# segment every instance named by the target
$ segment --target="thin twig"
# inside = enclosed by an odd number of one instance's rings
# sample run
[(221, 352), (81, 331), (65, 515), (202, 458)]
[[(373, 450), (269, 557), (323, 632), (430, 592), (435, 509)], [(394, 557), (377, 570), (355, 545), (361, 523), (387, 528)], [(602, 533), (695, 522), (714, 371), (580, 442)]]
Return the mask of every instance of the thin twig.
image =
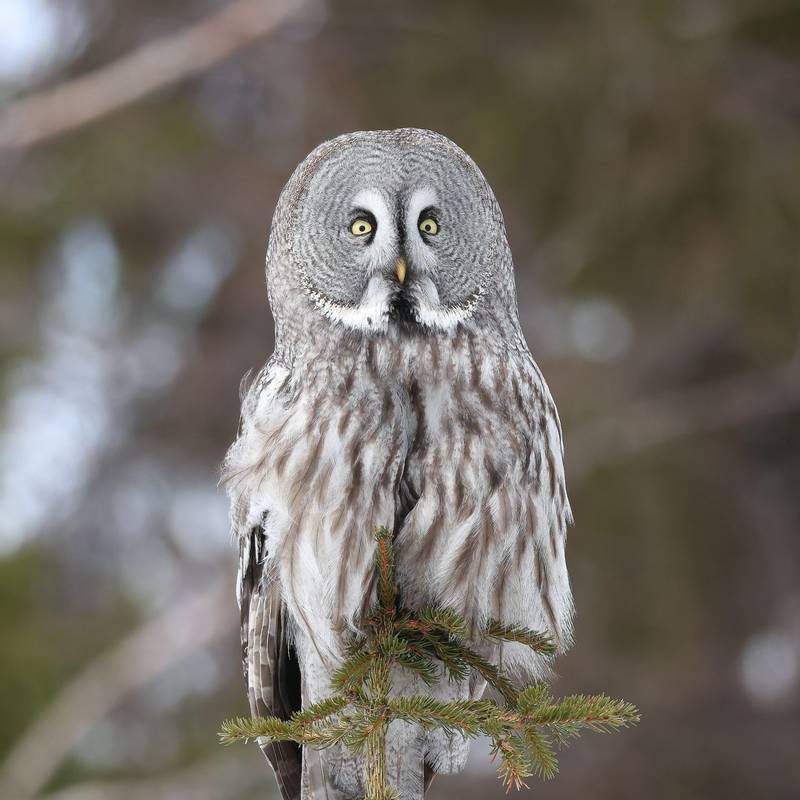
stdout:
[(65, 757), (85, 734), (133, 691), (146, 685), (170, 666), (231, 630), (236, 617), (229, 603), (230, 581), (227, 577), (218, 580), (199, 596), (193, 596), (168, 612), (146, 623), (112, 649), (91, 663), (61, 691), (56, 699), (18, 741), (7, 757), (0, 775), (0, 797), (21, 800), (37, 796)]
[(197, 762), (162, 775), (137, 779), (103, 780), (80, 782), (45, 795), (45, 800), (226, 800), (240, 797), (264, 785), (264, 772), (263, 757), (247, 748), (235, 753), (228, 750), (219, 755), (210, 758), (202, 758)]
[(232, 55), (245, 46), (270, 33), (304, 5), (304, 0), (236, 0), (179, 32), (146, 44), (113, 62), (86, 75), (9, 103), (0, 117), (0, 148), (21, 148), (38, 144), (98, 120), (163, 88), (197, 74)]
[(793, 359), (788, 365), (771, 371), (755, 371), (630, 403), (582, 427), (575, 428), (567, 435), (567, 459), (571, 477), (580, 480), (599, 468), (625, 459), (638, 452), (689, 436), (712, 433), (800, 409), (800, 365)]

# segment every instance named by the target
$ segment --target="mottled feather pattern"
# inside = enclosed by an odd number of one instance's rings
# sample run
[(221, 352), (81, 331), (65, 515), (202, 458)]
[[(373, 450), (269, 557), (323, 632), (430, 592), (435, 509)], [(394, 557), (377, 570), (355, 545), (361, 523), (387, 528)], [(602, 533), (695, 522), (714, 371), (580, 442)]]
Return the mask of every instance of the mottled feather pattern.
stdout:
[[(258, 536), (260, 585), (243, 579), (243, 635), (251, 649), (246, 664), (253, 714), (286, 711), (273, 661), (292, 643), (300, 669), (304, 705), (330, 693), (329, 676), (341, 659), (343, 644), (373, 600), (373, 532), (379, 525), (394, 529), (398, 584), (403, 604), (415, 609), (432, 603), (456, 607), (476, 631), (490, 618), (549, 632), (563, 649), (571, 640), (572, 604), (565, 558), (566, 527), (572, 519), (564, 480), (562, 435), (555, 403), (522, 335), (517, 315), (512, 264), (499, 207), (477, 166), (449, 140), (426, 131), (402, 130), (347, 135), (318, 147), (299, 167), (280, 196), (268, 249), (267, 278), (276, 329), (276, 352), (243, 397), (240, 433), (227, 455), (224, 473), (231, 501), (232, 527), (244, 550)], [(424, 733), (407, 724), (391, 726), (386, 759), (400, 797), (419, 800), (432, 772), (457, 771), (467, 759), (464, 739)], [(303, 752), (301, 789), (296, 789), (297, 754), (268, 752), (286, 797), (355, 797), (362, 793), (360, 760), (339, 747), (326, 752)], [(527, 678), (546, 675), (549, 663), (522, 645), (508, 644), (485, 651), (488, 658)], [(425, 687), (409, 675), (395, 675), (396, 691), (429, 692), (444, 699), (481, 696), (481, 681)], [(378, 230), (369, 244), (353, 241), (346, 220), (366, 205)], [(416, 218), (428, 203), (440, 219), (441, 233), (434, 246), (416, 234)], [(401, 254), (408, 261), (409, 277), (401, 289), (391, 271)], [(279, 645), (268, 638), (276, 619), (281, 621)]]
[[(451, 337), (426, 340), (391, 335), (344, 349), (337, 344), (337, 366), (349, 365), (342, 381), (328, 374), (324, 342), (307, 370), (292, 376), (274, 361), (265, 380), (255, 385), (260, 398), (247, 401), (242, 434), (229, 456), (227, 467), (238, 532), (249, 532), (267, 510), (266, 548), (280, 576), (291, 617), (327, 651), (338, 653), (339, 631), (354, 626), (370, 597), (374, 528), (381, 525), (393, 526), (402, 478), (413, 488), (418, 501), (405, 519), (397, 541), (398, 573), (405, 602), (417, 606), (433, 602), (456, 606), (477, 625), (492, 617), (551, 631), (560, 642), (568, 643), (570, 612), (563, 544), (570, 511), (565, 495), (558, 419), (547, 388), (522, 354), (498, 353), (477, 363), (471, 355), (475, 336), (461, 329)], [(526, 648), (520, 648), (520, 666), (535, 674), (541, 667)]]

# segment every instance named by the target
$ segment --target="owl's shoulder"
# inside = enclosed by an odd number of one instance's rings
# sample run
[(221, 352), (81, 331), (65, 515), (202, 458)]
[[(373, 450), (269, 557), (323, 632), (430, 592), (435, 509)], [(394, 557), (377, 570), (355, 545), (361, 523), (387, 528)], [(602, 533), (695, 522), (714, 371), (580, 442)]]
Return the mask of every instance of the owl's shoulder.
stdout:
[(277, 354), (273, 354), (258, 372), (250, 370), (243, 377), (240, 384), (240, 397), (242, 413), (242, 417), (246, 418), (254, 414), (259, 405), (279, 395), (290, 381), (291, 377), (291, 369), (287, 362)]

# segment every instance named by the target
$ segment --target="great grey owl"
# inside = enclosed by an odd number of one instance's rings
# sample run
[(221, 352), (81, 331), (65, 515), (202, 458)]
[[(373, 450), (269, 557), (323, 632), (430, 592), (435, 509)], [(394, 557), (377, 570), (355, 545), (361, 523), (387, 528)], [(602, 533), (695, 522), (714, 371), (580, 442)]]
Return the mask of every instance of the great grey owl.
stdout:
[[(399, 592), (406, 608), (437, 604), (456, 607), (476, 629), (489, 617), (549, 632), (563, 649), (571, 638), (572, 603), (565, 560), (565, 532), (571, 516), (564, 480), (562, 434), (554, 401), (521, 333), (510, 252), (499, 205), (477, 165), (449, 139), (422, 129), (349, 133), (319, 146), (299, 165), (279, 197), (265, 262), (269, 299), (275, 322), (275, 352), (243, 396), (240, 433), (227, 455), (224, 472), (231, 501), (232, 526), (241, 554), (238, 586), (245, 671), (252, 714), (282, 716), (330, 694), (329, 676), (342, 657), (342, 644), (373, 600), (373, 534), (378, 525), (394, 529)], [(363, 796), (361, 765), (346, 749), (311, 750), (280, 743), (263, 746), (285, 798), (350, 798)], [(403, 800), (420, 799), (433, 773), (459, 771), (468, 756), (465, 740), (395, 722), (387, 736), (388, 773)], [(549, 665), (522, 645), (503, 645), (486, 654), (514, 674), (528, 678), (544, 675)], [(478, 697), (486, 687), (478, 678), (429, 688), (399, 674), (393, 683), (397, 692), (432, 692), (441, 698)]]

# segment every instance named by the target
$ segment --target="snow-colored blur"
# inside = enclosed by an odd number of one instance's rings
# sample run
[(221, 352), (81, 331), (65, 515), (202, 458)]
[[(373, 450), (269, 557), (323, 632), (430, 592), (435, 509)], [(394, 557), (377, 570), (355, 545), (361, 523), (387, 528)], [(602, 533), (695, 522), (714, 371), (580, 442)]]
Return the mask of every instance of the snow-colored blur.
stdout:
[(88, 44), (90, 29), (84, 4), (78, 0), (4, 0), (0, 5), (0, 40), (3, 44), (0, 50), (0, 87), (3, 83), (21, 86), (40, 80), (76, 58), (82, 53)]

